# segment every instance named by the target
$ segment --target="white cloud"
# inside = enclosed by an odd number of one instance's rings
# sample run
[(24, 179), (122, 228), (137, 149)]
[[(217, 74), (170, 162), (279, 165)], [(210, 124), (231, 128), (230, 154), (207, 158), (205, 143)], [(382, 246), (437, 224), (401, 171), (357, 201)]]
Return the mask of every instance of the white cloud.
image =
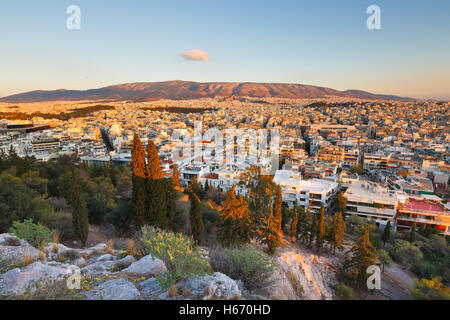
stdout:
[(180, 56), (187, 60), (202, 61), (210, 60), (209, 59), (209, 57), (207, 53), (201, 50), (195, 49), (196, 50), (192, 50), (185, 52), (181, 53)]

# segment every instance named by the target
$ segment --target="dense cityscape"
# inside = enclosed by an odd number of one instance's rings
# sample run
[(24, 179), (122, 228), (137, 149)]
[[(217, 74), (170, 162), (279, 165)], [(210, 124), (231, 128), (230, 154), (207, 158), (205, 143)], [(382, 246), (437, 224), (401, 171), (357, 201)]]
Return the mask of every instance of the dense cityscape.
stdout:
[[(28, 311), (32, 317), (78, 315), (107, 318), (106, 310), (118, 317), (162, 317), (170, 319), (280, 319), (308, 314), (366, 318), (370, 314), (410, 317), (420, 308), (444, 313), (450, 293), (450, 0), (345, 1), (319, 0), (242, 1), (238, 0), (154, 1), (13, 1), (1, 3), (0, 107), (0, 315), (6, 318), (7, 306), (17, 318)], [(55, 304), (64, 308), (59, 314)]]
[[(400, 299), (446, 295), (444, 288), (419, 292), (423, 283), (410, 284), (413, 278), (438, 281), (445, 287), (448, 283), (448, 245), (444, 239), (450, 235), (449, 179), (450, 175), (450, 110), (448, 102), (415, 101), (410, 102), (347, 100), (342, 98), (306, 99), (221, 97), (189, 100), (161, 100), (149, 102), (120, 101), (116, 102), (55, 102), (15, 104), (1, 104), (1, 143), (2, 185), (13, 183), (11, 175), (19, 178), (25, 189), (38, 191), (36, 197), (49, 204), (40, 217), (27, 208), (16, 217), (30, 218), (57, 233), (61, 244), (51, 244), (47, 251), (70, 250), (66, 246), (104, 246), (106, 266), (91, 265), (89, 256), (74, 254), (72, 260), (53, 254), (53, 258), (78, 265), (85, 276), (113, 273), (116, 265), (131, 265), (146, 249), (132, 240), (132, 234), (149, 224), (160, 228), (150, 232), (178, 232), (192, 238), (203, 254), (207, 254), (213, 268), (226, 274), (232, 272), (219, 261), (224, 253), (216, 245), (235, 248), (233, 254), (255, 255), (262, 259), (276, 259), (269, 265), (288, 279), (285, 283), (277, 277), (269, 282), (235, 273), (242, 283), (232, 293), (247, 300), (260, 296), (271, 299)], [(358, 236), (371, 238), (365, 249), (372, 250), (364, 267), (373, 264), (392, 271), (391, 289), (376, 293), (360, 289), (361, 280), (351, 281), (352, 267), (348, 267), (348, 250), (357, 250)], [(81, 208), (87, 218), (84, 232), (78, 230), (75, 221), (76, 203), (73, 186), (79, 180)], [(143, 191), (143, 212), (139, 212), (140, 176), (147, 186), (149, 181), (170, 180), (173, 187), (152, 187)], [(162, 287), (141, 299), (181, 298), (172, 291), (170, 284), (165, 293)], [(8, 231), (15, 219), (3, 217), (2, 232)], [(25, 202), (14, 192), (22, 187), (16, 187), (3, 191), (2, 198), (12, 194), (20, 201)], [(300, 270), (294, 271), (295, 255), (304, 255)], [(270, 276), (255, 266), (253, 277)], [(444, 250), (442, 260), (433, 261), (436, 250)], [(321, 259), (334, 266), (332, 271), (314, 259)], [(325, 272), (329, 278), (308, 275), (315, 272)], [(59, 173), (50, 173), (48, 165), (58, 168)], [(34, 254), (39, 261), (42, 249), (38, 248)], [(20, 294), (23, 287), (13, 289), (14, 294)], [(144, 166), (145, 173), (139, 174), (138, 166)], [(146, 270), (141, 280), (153, 272)], [(17, 225), (18, 230), (31, 227)], [(275, 236), (268, 231), (276, 227)], [(267, 134), (260, 139), (261, 130)]]

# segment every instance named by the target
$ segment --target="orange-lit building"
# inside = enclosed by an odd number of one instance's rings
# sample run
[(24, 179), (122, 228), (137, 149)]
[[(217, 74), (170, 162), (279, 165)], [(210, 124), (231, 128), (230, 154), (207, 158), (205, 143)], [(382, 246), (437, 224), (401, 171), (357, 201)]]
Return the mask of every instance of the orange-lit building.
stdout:
[(416, 227), (420, 228), (429, 227), (433, 228), (445, 235), (450, 235), (450, 213), (448, 209), (438, 201), (431, 200), (424, 197), (409, 197), (404, 202), (400, 202), (398, 206), (396, 220), (396, 225), (398, 229), (404, 229), (409, 230), (416, 221)]

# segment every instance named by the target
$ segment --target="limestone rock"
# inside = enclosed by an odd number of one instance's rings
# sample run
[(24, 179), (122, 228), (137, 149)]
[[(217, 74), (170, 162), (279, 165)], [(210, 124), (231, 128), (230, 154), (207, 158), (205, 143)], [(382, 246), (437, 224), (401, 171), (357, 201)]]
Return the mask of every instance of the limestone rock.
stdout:
[(134, 285), (134, 284), (124, 279), (118, 279), (114, 280), (110, 280), (105, 282), (87, 294), (87, 298), (90, 300), (136, 300), (140, 295), (140, 293)]
[(11, 293), (19, 295), (27, 291), (32, 292), (36, 290), (36, 284), (42, 281), (47, 283), (53, 280), (60, 278), (62, 279), (69, 271), (70, 265), (53, 262), (52, 264), (46, 264), (39, 262), (35, 262), (21, 269), (18, 268), (11, 270), (4, 274), (1, 280), (1, 287)]
[(232, 279), (220, 272), (217, 272), (212, 275), (208, 275), (200, 277), (198, 276), (189, 278), (177, 284), (177, 288), (178, 294), (180, 294), (186, 298), (207, 300), (212, 299), (240, 299), (242, 295), (237, 283)]
[(153, 257), (148, 255), (133, 263), (127, 268), (121, 271), (127, 275), (136, 276), (154, 276), (163, 273), (167, 271), (166, 267), (163, 261), (159, 259)]

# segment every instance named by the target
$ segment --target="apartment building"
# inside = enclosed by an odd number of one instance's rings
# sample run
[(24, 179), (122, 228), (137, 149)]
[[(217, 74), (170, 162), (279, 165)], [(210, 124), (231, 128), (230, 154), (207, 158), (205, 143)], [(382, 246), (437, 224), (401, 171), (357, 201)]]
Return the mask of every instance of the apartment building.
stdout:
[(376, 153), (365, 153), (364, 156), (363, 164), (363, 168), (366, 170), (386, 170), (388, 167), (388, 163), (390, 159), (391, 155), (392, 154)]
[(38, 138), (32, 142), (32, 149), (33, 153), (47, 152), (50, 151), (57, 149), (60, 145), (60, 141), (58, 139), (50, 138)]
[(439, 231), (442, 235), (450, 235), (450, 210), (441, 203), (441, 199), (436, 197), (420, 196), (410, 196), (404, 201), (400, 201), (397, 214), (396, 221), (397, 228), (401, 230), (410, 230), (415, 222), (417, 228), (425, 228), (429, 227)]
[(378, 225), (385, 225), (389, 220), (393, 226), (396, 213), (397, 205), (397, 196), (395, 192), (389, 192), (387, 188), (373, 182), (365, 181), (354, 181), (344, 194), (344, 196), (347, 200), (346, 214), (356, 215), (363, 218), (374, 221)]
[(332, 199), (338, 191), (339, 186), (336, 182), (317, 179), (303, 180), (299, 172), (288, 170), (277, 170), (274, 177), (273, 182), (281, 186), (283, 202), (287, 203), (290, 207), (294, 206), (295, 202), (306, 209), (310, 206), (312, 211), (320, 211), (322, 204), (326, 210), (330, 207)]

